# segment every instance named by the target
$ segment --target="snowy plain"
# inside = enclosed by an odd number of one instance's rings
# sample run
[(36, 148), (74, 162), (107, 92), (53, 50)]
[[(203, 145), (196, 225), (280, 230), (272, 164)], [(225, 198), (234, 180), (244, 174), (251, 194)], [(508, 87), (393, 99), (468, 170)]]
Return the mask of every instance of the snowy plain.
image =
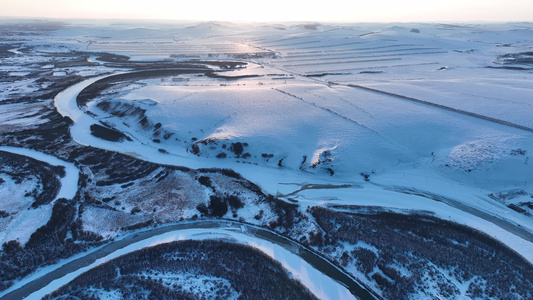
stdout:
[[(246, 61), (246, 67), (233, 71), (216, 73), (236, 79), (213, 78), (188, 74), (157, 79), (141, 79), (116, 87), (81, 110), (75, 101), (79, 91), (100, 79), (120, 73), (111, 66), (55, 68), (54, 76), (73, 74), (92, 77), (63, 91), (53, 100), (57, 111), (75, 121), (70, 130), (73, 138), (80, 144), (123, 153), (149, 161), (192, 168), (227, 168), (235, 170), (270, 194), (298, 202), (302, 207), (342, 205), (378, 206), (386, 210), (405, 212), (421, 211), (477, 229), (499, 240), (533, 263), (532, 217), (508, 208), (508, 201), (497, 202), (488, 195), (520, 190), (525, 193), (512, 203), (529, 202), (533, 193), (533, 171), (529, 157), (533, 151), (533, 111), (531, 65), (505, 62), (505, 55), (532, 51), (533, 25), (525, 23), (488, 25), (404, 24), (363, 24), (356, 26), (321, 25), (317, 26), (287, 25), (243, 27), (239, 24), (204, 23), (177, 30), (159, 30), (132, 28), (72, 27), (53, 32), (56, 45), (50, 49), (37, 39), (29, 43), (42, 51), (67, 51), (73, 49), (96, 52), (88, 61), (95, 62), (96, 53), (103, 51), (129, 56), (133, 60), (150, 60), (228, 59)], [(118, 118), (98, 109), (97, 102), (130, 103), (145, 110), (150, 121), (173, 134), (169, 140), (158, 141), (128, 117)], [(131, 137), (131, 141), (113, 142), (100, 139), (91, 134), (90, 125), (103, 123)], [(68, 175), (62, 181), (61, 196), (70, 199), (74, 194), (66, 187), (77, 187), (77, 175)], [(230, 144), (246, 143), (247, 158), (229, 152)], [(66, 165), (32, 152), (24, 154), (56, 165)], [(199, 157), (190, 151), (195, 144), (201, 147)], [(11, 76), (24, 76), (24, 71), (8, 70)], [(311, 184), (320, 185), (328, 188), (301, 189)], [(49, 216), (48, 211), (40, 220), (45, 223)], [(227, 158), (216, 158), (223, 152)], [(173, 234), (168, 240), (180, 238)], [(138, 244), (136, 249), (150, 245)]]

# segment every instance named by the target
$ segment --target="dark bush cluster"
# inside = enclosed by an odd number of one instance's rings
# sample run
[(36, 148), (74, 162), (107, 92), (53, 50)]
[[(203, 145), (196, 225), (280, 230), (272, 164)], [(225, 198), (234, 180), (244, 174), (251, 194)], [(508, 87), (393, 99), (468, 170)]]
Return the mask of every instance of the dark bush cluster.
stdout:
[(267, 225), (271, 229), (281, 233), (288, 234), (294, 226), (296, 224), (303, 223), (307, 223), (308, 220), (304, 220), (304, 217), (299, 210), (299, 206), (296, 204), (286, 202), (275, 197), (268, 194), (266, 201), (271, 205), (273, 211), (277, 216), (277, 220)]
[(243, 143), (239, 142), (235, 142), (237, 143), (232, 143), (230, 147), (230, 151), (231, 151), (238, 157), (243, 153), (244, 147)]
[(243, 207), (244, 205), (242, 201), (240, 200), (238, 196), (234, 195), (229, 195), (221, 196), (211, 195), (210, 198), (209, 205), (201, 204), (197, 206), (197, 210), (204, 215), (207, 216), (215, 217), (219, 218), (224, 216), (228, 211), (230, 209), (234, 211)]
[(201, 173), (218, 173), (223, 175), (229, 177), (236, 179), (245, 180), (240, 174), (231, 169), (225, 169), (209, 168), (211, 169), (206, 168), (203, 168), (196, 170)]
[(209, 188), (213, 188), (211, 180), (208, 176), (199, 176), (198, 179), (199, 183)]
[(90, 126), (91, 134), (96, 137), (109, 141), (116, 142), (120, 142), (126, 140), (130, 140), (131, 142), (131, 138), (130, 138), (121, 132), (117, 130), (99, 125), (100, 124), (93, 124)]

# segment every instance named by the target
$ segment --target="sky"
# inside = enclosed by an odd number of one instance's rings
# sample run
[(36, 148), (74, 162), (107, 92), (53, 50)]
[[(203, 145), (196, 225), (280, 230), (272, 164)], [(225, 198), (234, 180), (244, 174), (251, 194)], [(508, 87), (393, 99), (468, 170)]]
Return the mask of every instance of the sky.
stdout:
[(517, 21), (533, 21), (533, 0), (361, 0), (274, 0), (262, 1), (240, 0), (151, 0), (147, 1), (133, 0), (0, 0), (0, 16), (11, 17), (34, 17), (80, 19), (155, 19), (217, 21), (250, 21), (271, 22), (294, 21), (343, 22), (461, 22), (484, 21), (488, 22)]

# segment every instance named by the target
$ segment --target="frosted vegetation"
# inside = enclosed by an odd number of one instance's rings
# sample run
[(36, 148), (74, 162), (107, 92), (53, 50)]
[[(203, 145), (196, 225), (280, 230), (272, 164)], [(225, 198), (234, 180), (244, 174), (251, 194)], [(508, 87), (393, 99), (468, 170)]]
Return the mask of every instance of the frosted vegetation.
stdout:
[(85, 298), (95, 297), (103, 291), (111, 291), (126, 299), (144, 298), (148, 295), (161, 299), (252, 299), (259, 296), (275, 299), (316, 299), (299, 282), (291, 278), (279, 263), (275, 263), (268, 257), (249, 247), (229, 243), (209, 241), (183, 241), (160, 245), (119, 258), (84, 274), (64, 288), (44, 299), (61, 299), (65, 296)]

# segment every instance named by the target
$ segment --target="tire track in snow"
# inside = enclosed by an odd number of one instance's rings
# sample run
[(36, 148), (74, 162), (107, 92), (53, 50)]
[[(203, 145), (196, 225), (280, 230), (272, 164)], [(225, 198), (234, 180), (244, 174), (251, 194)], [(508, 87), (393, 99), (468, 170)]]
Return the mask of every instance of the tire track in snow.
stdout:
[(353, 88), (360, 89), (391, 97), (421, 104), (453, 112), (472, 117), (479, 119), (506, 126), (527, 131), (533, 133), (533, 128), (507, 121), (468, 111), (454, 108), (440, 104), (435, 103), (411, 97), (389, 92), (377, 89), (355, 84), (346, 84), (335, 82), (327, 82), (327, 84), (332, 85), (345, 86)]
[(339, 117), (347, 121), (355, 124), (358, 126), (368, 130), (376, 134), (384, 139), (388, 142), (392, 144), (401, 149), (405, 150), (405, 147), (401, 145), (397, 142), (374, 129), (355, 120), (341, 114), (331, 109), (306, 100), (302, 98), (290, 93), (277, 88), (271, 88), (283, 94), (313, 106), (316, 108), (323, 110), (329, 113)]
[[(383, 51), (375, 51), (371, 52), (367, 51), (361, 52), (358, 51), (350, 53), (343, 53), (339, 54), (331, 53), (310, 55), (305, 58), (299, 58), (293, 59), (293, 57), (284, 57), (284, 61), (292, 63), (294, 62), (327, 61), (345, 59), (354, 59), (365, 58), (395, 56), (410, 56), (414, 55), (427, 54), (433, 54), (448, 53), (447, 51), (443, 51), (438, 48), (412, 48), (408, 49), (393, 50)], [(423, 52), (414, 52), (419, 50), (426, 50)], [(375, 53), (386, 52), (386, 54), (377, 54)], [(427, 51), (432, 50), (434, 51)]]
[(291, 64), (283, 65), (283, 67), (296, 67), (309, 66), (324, 65), (345, 64), (363, 63), (372, 62), (394, 61), (398, 61), (403, 59), (400, 58), (375, 58), (371, 59), (352, 60), (344, 61), (326, 62), (314, 63), (312, 62), (300, 64)]
[(333, 110), (326, 107), (321, 106), (313, 102), (308, 101), (300, 97), (280, 89), (276, 88), (272, 88), (272, 89), (281, 93), (288, 96), (308, 104), (325, 111), (329, 113), (333, 114), (341, 118), (353, 123), (357, 125), (373, 132), (383, 137), (386, 137), (374, 129), (367, 126), (357, 121), (343, 115)]

